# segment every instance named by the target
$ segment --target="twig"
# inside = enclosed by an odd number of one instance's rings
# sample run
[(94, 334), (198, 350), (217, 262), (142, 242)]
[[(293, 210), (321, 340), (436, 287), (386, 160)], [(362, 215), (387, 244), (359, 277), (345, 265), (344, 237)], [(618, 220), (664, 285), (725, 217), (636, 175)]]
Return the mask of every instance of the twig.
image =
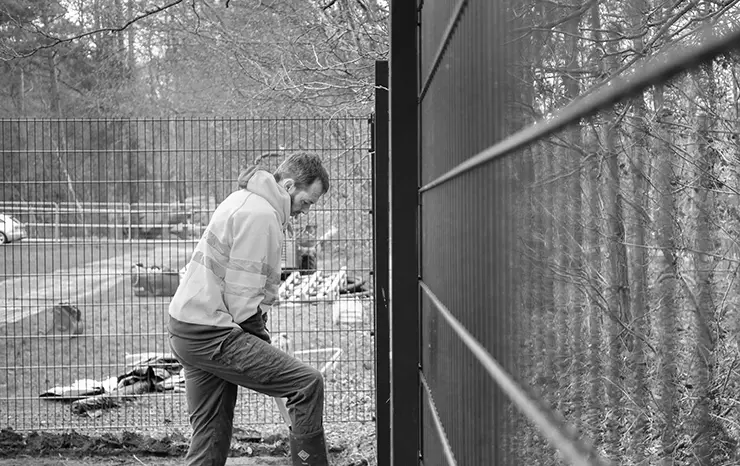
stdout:
[(136, 455), (132, 455), (135, 460), (140, 464), (144, 466), (146, 466), (146, 463), (145, 463), (139, 459)]
[(331, 0), (325, 5), (321, 5), (322, 10), (326, 10), (331, 7), (335, 4), (337, 0)]
[(739, 354), (735, 353), (734, 357), (726, 376), (721, 388), (719, 391), (720, 396), (725, 390), (729, 382), (730, 377), (737, 363), (738, 359), (738, 355)]
[(515, 33), (525, 33), (535, 28), (545, 30), (550, 30), (556, 27), (574, 19), (580, 17), (594, 5), (599, 0), (593, 0), (586, 3), (580, 8), (576, 10), (572, 13), (557, 20), (552, 22), (540, 25), (536, 25), (520, 28), (513, 31)]
[(26, 54), (16, 55), (16, 58), (27, 58), (42, 50), (52, 48), (61, 44), (71, 42), (93, 35), (107, 32), (111, 33), (116, 32), (121, 32), (125, 30), (135, 22), (166, 10), (183, 2), (185, 0), (174, 0), (161, 6), (148, 9), (126, 22), (123, 26), (117, 27), (102, 28), (65, 38), (61, 38), (49, 37), (53, 40), (50, 44), (39, 45), (30, 52)]

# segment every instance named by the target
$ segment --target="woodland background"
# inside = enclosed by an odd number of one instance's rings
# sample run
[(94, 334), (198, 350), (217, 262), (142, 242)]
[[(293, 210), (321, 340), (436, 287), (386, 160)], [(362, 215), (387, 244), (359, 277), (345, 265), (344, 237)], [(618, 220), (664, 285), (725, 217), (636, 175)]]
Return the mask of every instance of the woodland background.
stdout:
[[(518, 362), (522, 377), (616, 464), (739, 464), (738, 444), (740, 440), (738, 306), (740, 302), (740, 249), (737, 241), (740, 230), (740, 54), (731, 51), (588, 118), (523, 151), (516, 161), (527, 198), (517, 201), (520, 262), (518, 296), (520, 347)], [(521, 85), (516, 100), (525, 118), (512, 124), (523, 126), (552, 115), (554, 110), (607, 85), (616, 77), (628, 80), (638, 72), (637, 64), (701, 44), (740, 25), (737, 1), (596, 0), (583, 2), (537, 2), (512, 7), (521, 27), (514, 33), (524, 61), (513, 73)], [(536, 436), (523, 435), (515, 451), (537, 450)]]
[(374, 60), (388, 56), (387, 4), (375, 0), (345, 1), (274, 1), (176, 0), (157, 2), (137, 0), (5, 0), (0, 7), (0, 80), (3, 98), (0, 104), (1, 117), (129, 118), (233, 116), (266, 118), (272, 116), (309, 117), (368, 114), (372, 106)]
[[(122, 223), (121, 212), (86, 217), (81, 210), (86, 203), (179, 203), (209, 211), (233, 189), (239, 171), (262, 155), (271, 154), (264, 162), (274, 167), (288, 151), (309, 150), (323, 153), (339, 185), (331, 193), (333, 208), (353, 209), (347, 202), (348, 192), (357, 191), (358, 198), (369, 196), (368, 154), (375, 60), (388, 58), (387, 6), (384, 2), (242, 1), (39, 0), (8, 0), (0, 5), (0, 95), (0, 139), (3, 145), (2, 168), (2, 201), (61, 203), (69, 205), (62, 223)], [(159, 213), (143, 213), (133, 223), (156, 224), (169, 221)], [(23, 222), (50, 222), (39, 209), (22, 217)], [(204, 223), (209, 215), (197, 215)]]
[[(535, 389), (617, 464), (737, 464), (740, 439), (739, 309), (740, 299), (740, 171), (740, 54), (726, 53), (666, 83), (661, 83), (525, 150), (517, 157), (528, 170), (521, 171), (522, 196), (517, 201), (519, 304), (517, 365), (520, 379)], [(374, 0), (280, 1), (175, 1), (157, 6), (133, 0), (59, 1), (8, 1), (0, 6), (0, 113), (4, 118), (182, 118), (238, 115), (242, 117), (330, 117), (369, 114), (372, 110), (374, 60), (388, 58), (387, 4)], [(628, 78), (639, 62), (667, 50), (697, 45), (740, 24), (739, 0), (698, 1), (676, 0), (534, 0), (507, 4), (517, 29), (510, 33), (520, 55), (511, 71), (518, 83), (512, 126), (524, 127), (619, 76)], [(512, 437), (515, 455), (531, 459), (534, 451), (548, 452), (532, 428), (517, 425), (525, 435)], [(42, 171), (23, 172), (4, 151), (2, 162), (3, 179), (41, 180)], [(62, 166), (84, 178), (84, 162), (55, 161), (58, 165), (42, 176), (64, 181)], [(47, 190), (28, 194), (5, 189), (4, 199), (46, 200)], [(63, 189), (54, 195), (71, 203), (71, 194)]]

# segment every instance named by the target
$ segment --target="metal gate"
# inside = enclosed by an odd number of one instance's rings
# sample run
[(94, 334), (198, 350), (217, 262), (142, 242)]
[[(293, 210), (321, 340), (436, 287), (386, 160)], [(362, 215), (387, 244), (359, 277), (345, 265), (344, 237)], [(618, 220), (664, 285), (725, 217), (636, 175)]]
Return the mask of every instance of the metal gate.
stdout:
[[(714, 205), (732, 209), (739, 189), (734, 169), (722, 168), (718, 153), (737, 150), (732, 138), (718, 141), (722, 134), (738, 135), (738, 113), (713, 106), (707, 86), (733, 85), (717, 77), (728, 67), (738, 69), (737, 56), (727, 52), (738, 45), (737, 10), (729, 6), (687, 40), (636, 67), (615, 60), (625, 40), (634, 45), (642, 37), (614, 17), (635, 6), (635, 25), (664, 11), (650, 2), (602, 2), (554, 2), (455, 1), (392, 2), (391, 17), (390, 103), (391, 241), (391, 448), (378, 464), (413, 465), (602, 464), (736, 464), (735, 364), (737, 329), (727, 296), (737, 296), (733, 283), (738, 257), (731, 233), (711, 226), (722, 220), (735, 232), (736, 220), (714, 216)], [(668, 31), (688, 12), (699, 15), (718, 10), (692, 10), (694, 3), (660, 18)], [(679, 77), (699, 90), (687, 98), (677, 90)], [(653, 28), (640, 41), (647, 48)], [(582, 47), (582, 41), (604, 46)]]
[[(182, 272), (216, 205), (235, 188), (239, 171), (259, 159), (271, 170), (291, 151), (312, 151), (322, 156), (333, 187), (309, 215), (295, 221), (284, 245), (282, 301), (269, 318), (274, 340), (285, 343), (295, 355), (323, 372), (326, 379), (326, 423), (369, 421), (374, 417), (373, 252), (371, 127), (367, 118), (279, 119), (0, 120), (0, 151), (3, 169), (0, 184), (0, 219), (20, 232), (18, 236), (3, 229), (6, 241), (0, 246), (2, 311), (0, 315), (0, 424), (22, 431), (75, 430), (90, 431), (155, 428), (162, 430), (187, 427), (188, 417), (180, 368), (170, 356), (166, 336), (167, 307)], [(242, 427), (282, 422), (271, 399), (244, 389), (238, 399), (236, 423)]]

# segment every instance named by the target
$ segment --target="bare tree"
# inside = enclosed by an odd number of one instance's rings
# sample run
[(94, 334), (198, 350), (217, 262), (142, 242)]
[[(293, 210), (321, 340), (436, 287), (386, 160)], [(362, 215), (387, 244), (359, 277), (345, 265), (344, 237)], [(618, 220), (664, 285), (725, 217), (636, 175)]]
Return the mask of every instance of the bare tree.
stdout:
[[(632, 171), (632, 185), (633, 193), (631, 205), (634, 245), (632, 249), (630, 265), (631, 291), (631, 306), (633, 315), (632, 328), (635, 336), (633, 349), (631, 355), (629, 375), (631, 379), (631, 386), (634, 426), (630, 431), (631, 437), (630, 441), (631, 457), (639, 464), (645, 460), (648, 441), (650, 394), (648, 384), (648, 359), (646, 354), (649, 346), (650, 323), (648, 311), (647, 281), (648, 266), (647, 243), (650, 218), (648, 211), (648, 147), (647, 142), (648, 132), (645, 96), (641, 94), (632, 100), (634, 129), (626, 136), (632, 139), (631, 145), (632, 149), (628, 155)], [(632, 0), (629, 4), (629, 22), (635, 50), (644, 50), (645, 46), (642, 32), (644, 28), (644, 19), (649, 10), (646, 0)]]
[(693, 259), (696, 277), (697, 292), (695, 298), (695, 360), (693, 366), (693, 381), (695, 405), (693, 409), (697, 440), (696, 457), (700, 464), (706, 465), (712, 464), (716, 428), (711, 416), (713, 401), (712, 385), (714, 376), (716, 328), (712, 278), (714, 266), (713, 250), (714, 246), (714, 223), (712, 218), (714, 210), (714, 194), (717, 184), (715, 174), (716, 154), (710, 143), (709, 131), (712, 125), (708, 115), (703, 113), (697, 116), (696, 168), (699, 186), (695, 194), (696, 211), (695, 248)]
[(664, 454), (663, 464), (668, 465), (674, 463), (668, 456), (676, 447), (676, 384), (677, 368), (676, 364), (677, 284), (677, 277), (675, 249), (675, 231), (673, 223), (675, 218), (675, 203), (673, 194), (675, 179), (673, 172), (673, 151), (670, 142), (670, 127), (673, 121), (670, 109), (666, 108), (663, 85), (656, 85), (653, 92), (654, 104), (658, 112), (654, 152), (657, 156), (654, 185), (658, 201), (655, 211), (656, 235), (661, 254), (656, 257), (658, 298), (657, 296), (660, 336), (660, 355), (659, 408), (663, 422), (658, 430)]
[[(633, 335), (624, 329), (632, 320), (625, 234), (622, 183), (621, 179), (618, 141), (617, 134), (626, 110), (620, 108), (603, 112), (601, 134), (606, 165), (606, 181), (604, 185), (604, 199), (606, 210), (607, 245), (609, 269), (609, 286), (607, 302), (609, 317), (609, 372), (607, 384), (607, 393), (611, 415), (607, 423), (608, 446), (613, 455), (621, 449), (623, 405), (622, 367), (623, 355), (626, 347), (632, 350)], [(606, 44), (606, 74), (614, 73), (617, 68), (615, 42), (619, 37), (613, 32), (606, 37), (600, 37)]]

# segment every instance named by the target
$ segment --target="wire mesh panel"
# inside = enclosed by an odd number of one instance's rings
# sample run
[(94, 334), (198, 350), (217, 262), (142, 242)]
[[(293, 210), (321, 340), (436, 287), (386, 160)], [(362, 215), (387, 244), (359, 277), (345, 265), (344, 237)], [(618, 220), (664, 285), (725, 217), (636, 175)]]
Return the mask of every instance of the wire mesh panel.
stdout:
[[(239, 171), (257, 161), (272, 170), (289, 154), (298, 150), (319, 153), (329, 173), (331, 188), (309, 214), (293, 221), (285, 238), (280, 304), (272, 310), (268, 324), (275, 344), (323, 372), (326, 383), (325, 422), (371, 421), (374, 410), (372, 259), (372, 171), (368, 119), (143, 120), (0, 120), (0, 149), (3, 159), (0, 210), (2, 229), (0, 289), (3, 303), (0, 326), (0, 424), (19, 430), (158, 428), (188, 425), (181, 366), (170, 355), (166, 329), (168, 306), (196, 244), (203, 233), (216, 206), (236, 188)], [(247, 390), (240, 390), (235, 423), (239, 426), (282, 423), (272, 399)]]
[[(419, 2), (420, 18), (404, 25), (419, 34), (395, 47), (418, 47), (419, 177), (419, 384), (407, 390), (420, 392), (419, 451), (423, 465), (542, 464), (737, 464), (740, 436), (738, 412), (737, 237), (738, 164), (740, 124), (737, 7), (731, 2), (718, 9), (708, 4), (667, 5), (662, 2), (459, 2)], [(392, 260), (403, 260), (404, 252), (395, 251)]]

